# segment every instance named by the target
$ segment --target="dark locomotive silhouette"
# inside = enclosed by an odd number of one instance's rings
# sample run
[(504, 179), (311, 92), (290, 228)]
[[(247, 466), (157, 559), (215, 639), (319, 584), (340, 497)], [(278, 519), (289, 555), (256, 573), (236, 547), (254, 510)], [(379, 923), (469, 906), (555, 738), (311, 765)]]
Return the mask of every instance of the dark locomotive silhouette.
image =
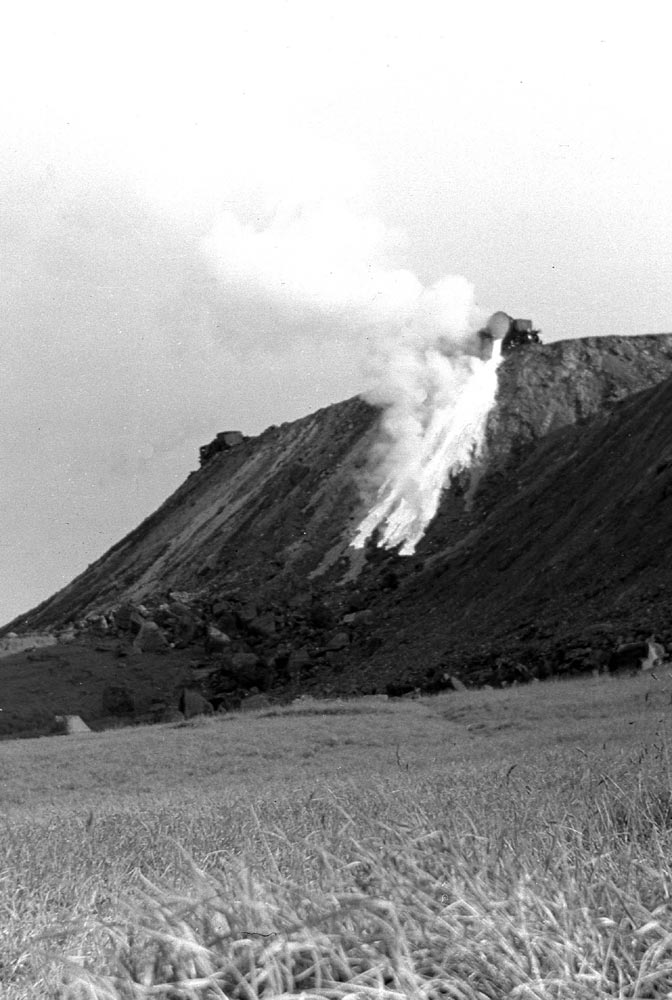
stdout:
[(514, 350), (534, 344), (541, 344), (540, 330), (534, 328), (531, 320), (525, 319), (515, 319), (502, 311), (498, 311), (491, 316), (485, 325), (478, 333), (481, 344), (481, 355), (486, 358), (492, 356), (493, 342), (497, 340), (502, 340), (501, 351), (503, 356)]

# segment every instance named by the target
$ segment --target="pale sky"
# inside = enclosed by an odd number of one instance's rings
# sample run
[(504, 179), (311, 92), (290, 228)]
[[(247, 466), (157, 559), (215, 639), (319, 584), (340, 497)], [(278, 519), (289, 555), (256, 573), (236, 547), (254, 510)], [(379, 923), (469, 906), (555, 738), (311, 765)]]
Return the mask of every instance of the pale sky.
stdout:
[(447, 275), (461, 275), (473, 284), (478, 307), (535, 319), (545, 338), (672, 331), (672, 141), (669, 120), (670, 4), (411, 3), (221, 2), (23, 5), (5, 19), (0, 47), (1, 345), (0, 624), (54, 593), (156, 508), (198, 464), (198, 447), (226, 428), (253, 434), (364, 390), (367, 384), (368, 325), (373, 304), (393, 330), (397, 307)]

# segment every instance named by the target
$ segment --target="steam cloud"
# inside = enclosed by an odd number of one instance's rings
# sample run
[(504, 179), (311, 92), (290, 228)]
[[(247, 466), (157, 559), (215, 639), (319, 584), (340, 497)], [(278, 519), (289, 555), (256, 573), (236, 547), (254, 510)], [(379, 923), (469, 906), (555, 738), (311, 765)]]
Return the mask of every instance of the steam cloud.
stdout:
[(466, 356), (448, 358), (436, 343), (427, 350), (421, 363), (417, 364), (417, 347), (411, 347), (413, 376), (408, 384), (401, 383), (384, 416), (383, 425), (388, 439), (379, 446), (380, 458), (377, 472), (382, 479), (374, 504), (360, 525), (353, 543), (355, 548), (362, 548), (376, 530), (381, 530), (378, 544), (388, 548), (399, 547), (400, 555), (412, 555), (437, 511), (441, 496), (450, 476), (470, 467), (483, 453), (487, 417), (494, 403), (497, 389), (497, 368), (501, 359), (500, 342), (495, 341), (492, 358), (486, 361)]
[[(386, 442), (398, 442), (376, 450), (372, 481), (376, 486), (408, 446), (401, 415), (429, 390), (421, 388), (428, 372), (439, 366), (441, 384), (461, 384), (461, 362), (446, 358), (467, 349), (471, 288), (457, 278), (428, 289), (399, 264), (404, 250), (404, 238), (375, 219), (349, 209), (337, 184), (331, 199), (320, 190), (312, 202), (284, 201), (275, 212), (224, 213), (209, 233), (203, 215), (193, 223), (155, 210), (123, 183), (102, 173), (78, 174), (69, 160), (59, 165), (37, 156), (34, 162), (5, 163), (0, 188), (6, 208), (1, 227), (5, 246), (2, 293), (5, 322), (0, 338), (7, 370), (0, 410), (9, 429), (1, 503), (6, 523), (6, 575), (12, 574), (13, 598), (4, 602), (6, 619), (63, 584), (165, 497), (193, 462), (197, 447), (233, 418), (252, 433), (278, 417), (288, 419), (362, 388), (363, 371), (367, 370), (371, 398), (386, 408)], [(23, 522), (24, 496), (33, 497), (29, 532)]]
[(374, 357), (377, 377), (368, 398), (386, 407), (382, 423), (383, 437), (377, 448), (375, 471), (379, 484), (375, 501), (360, 525), (352, 545), (361, 549), (376, 530), (380, 530), (378, 544), (390, 548), (399, 547), (401, 555), (411, 555), (438, 509), (441, 494), (451, 475), (468, 468), (482, 454), (487, 416), (494, 403), (497, 386), (496, 371), (500, 358), (498, 341), (489, 362), (474, 356), (478, 351), (476, 332), (478, 316), (471, 286), (463, 277), (446, 277), (418, 297), (415, 313), (398, 332), (384, 330)]
[(381, 439), (372, 453), (368, 487), (371, 510), (360, 526), (353, 545), (361, 548), (376, 528), (382, 529), (380, 544), (401, 547), (402, 554), (411, 554), (435, 513), (449, 474), (468, 467), (482, 446), (486, 417), (495, 399), (497, 357), (489, 364), (479, 359), (476, 333), (481, 316), (475, 305), (473, 286), (461, 276), (445, 277), (427, 289), (411, 272), (392, 265), (400, 243), (398, 234), (388, 232), (378, 221), (346, 211), (342, 204), (321, 204), (314, 206), (284, 205), (265, 228), (245, 225), (229, 212), (223, 216), (203, 246), (230, 293), (268, 302), (268, 314), (281, 328), (338, 338), (360, 358), (368, 374), (367, 398), (384, 409)]

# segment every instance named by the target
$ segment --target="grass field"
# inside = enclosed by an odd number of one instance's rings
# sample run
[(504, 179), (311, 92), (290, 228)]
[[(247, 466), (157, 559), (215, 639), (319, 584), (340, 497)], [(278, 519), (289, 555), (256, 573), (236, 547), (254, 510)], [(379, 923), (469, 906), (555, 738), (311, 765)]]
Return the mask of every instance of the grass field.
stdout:
[(576, 680), (495, 691), (458, 692), (414, 701), (302, 701), (286, 708), (106, 733), (0, 743), (0, 994), (12, 1000), (36, 997), (341, 997), (570, 998), (672, 996), (672, 776), (669, 763), (672, 678), (641, 675), (637, 678)]

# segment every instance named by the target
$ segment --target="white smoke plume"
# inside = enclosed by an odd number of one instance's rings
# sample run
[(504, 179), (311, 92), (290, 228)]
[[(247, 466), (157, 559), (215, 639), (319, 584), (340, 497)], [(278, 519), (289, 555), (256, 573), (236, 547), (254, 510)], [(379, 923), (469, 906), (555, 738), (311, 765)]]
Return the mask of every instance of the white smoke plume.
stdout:
[(475, 305), (473, 286), (461, 276), (446, 277), (427, 288), (409, 271), (393, 266), (401, 241), (376, 220), (348, 211), (341, 202), (283, 205), (266, 226), (245, 225), (231, 213), (223, 215), (203, 246), (230, 295), (264, 302), (264, 322), (286, 335), (290, 329), (320, 342), (334, 337), (367, 369), (367, 399), (383, 408), (382, 436), (371, 457), (368, 485), (371, 507), (352, 544), (361, 548), (377, 528), (380, 544), (411, 554), (433, 517), (450, 474), (468, 467), (481, 451), (487, 415), (495, 400), (497, 356), (487, 363), (478, 357), (477, 329), (482, 317)]
[(418, 297), (415, 313), (400, 330), (380, 329), (372, 360), (375, 382), (367, 398), (383, 406), (382, 437), (375, 456), (374, 475), (378, 487), (369, 511), (359, 527), (352, 545), (361, 549), (377, 529), (379, 533), (378, 544), (389, 548), (399, 547), (400, 555), (411, 555), (437, 510), (442, 492), (451, 476), (469, 467), (482, 453), (487, 416), (494, 403), (497, 386), (496, 370), (500, 356), (498, 343), (490, 361), (479, 358), (476, 332), (481, 318), (474, 301), (473, 286), (462, 277), (446, 277)]
[(487, 416), (494, 403), (497, 387), (497, 369), (500, 359), (500, 343), (495, 341), (492, 359), (486, 361), (464, 355), (445, 357), (439, 342), (419, 350), (417, 345), (409, 345), (411, 363), (405, 367), (383, 418), (383, 429), (387, 439), (379, 446), (378, 474), (382, 481), (371, 509), (360, 525), (353, 542), (354, 548), (362, 548), (377, 529), (380, 533), (378, 544), (389, 549), (399, 547), (400, 555), (412, 555), (437, 511), (442, 493), (452, 475), (470, 467), (482, 454)]
[(408, 382), (407, 367), (421, 366), (438, 350), (443, 357), (477, 352), (474, 332), (476, 328), (472, 286), (463, 278), (449, 277), (426, 289), (412, 272), (397, 265), (404, 241), (401, 234), (385, 227), (378, 219), (359, 215), (341, 202), (320, 202), (313, 204), (281, 204), (270, 220), (255, 224), (242, 221), (230, 211), (222, 215), (202, 245), (231, 301), (237, 297), (262, 301), (268, 321), (292, 332), (306, 330), (312, 335), (339, 331), (347, 333), (359, 356), (366, 359), (371, 390), (377, 401), (388, 406)]

